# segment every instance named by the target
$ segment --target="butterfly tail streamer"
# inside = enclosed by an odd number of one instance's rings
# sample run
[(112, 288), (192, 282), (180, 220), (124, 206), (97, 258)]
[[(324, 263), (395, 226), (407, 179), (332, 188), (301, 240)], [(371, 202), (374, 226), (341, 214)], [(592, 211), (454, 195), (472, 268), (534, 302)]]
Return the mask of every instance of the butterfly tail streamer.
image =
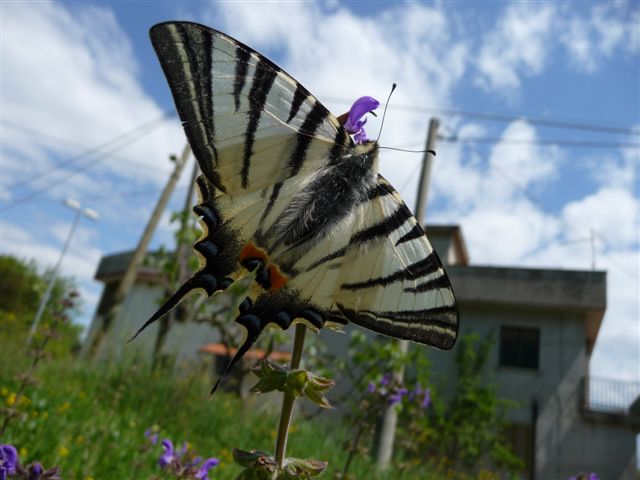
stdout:
[(236, 321), (245, 327), (247, 331), (245, 339), (234, 355), (232, 359), (228, 362), (220, 376), (212, 388), (209, 395), (212, 396), (216, 391), (220, 385), (222, 380), (228, 373), (242, 358), (257, 341), (265, 326), (259, 322), (255, 322), (252, 318), (248, 322), (246, 316), (241, 316)]
[(133, 341), (139, 334), (156, 321), (175, 307), (191, 292), (198, 289), (202, 289), (206, 291), (207, 295), (210, 296), (215, 292), (215, 280), (207, 275), (201, 275), (200, 272), (188, 280), (161, 306), (136, 332), (128, 341), (128, 343)]

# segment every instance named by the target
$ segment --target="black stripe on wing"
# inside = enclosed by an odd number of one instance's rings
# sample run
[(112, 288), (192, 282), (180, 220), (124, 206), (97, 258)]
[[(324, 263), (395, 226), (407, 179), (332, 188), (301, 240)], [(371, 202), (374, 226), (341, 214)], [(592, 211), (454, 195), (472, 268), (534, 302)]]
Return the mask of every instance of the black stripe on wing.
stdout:
[(391, 337), (409, 340), (447, 350), (453, 347), (457, 336), (458, 326), (458, 310), (456, 304), (423, 310), (394, 311), (376, 312), (365, 310), (356, 311), (348, 308), (341, 304), (337, 304), (340, 313), (334, 312), (326, 319), (331, 322), (336, 318), (346, 317), (350, 321), (363, 327)]
[(301, 169), (306, 159), (307, 151), (317, 130), (322, 123), (330, 114), (330, 113), (320, 102), (316, 101), (311, 110), (307, 115), (299, 130), (296, 140), (296, 144), (288, 163), (290, 171), (290, 176), (295, 176)]
[(237, 113), (241, 104), (241, 93), (244, 87), (246, 80), (246, 76), (248, 69), (248, 64), (250, 57), (250, 52), (241, 46), (237, 45), (235, 52), (235, 60), (236, 60), (234, 76), (233, 92), (235, 109)]
[(260, 225), (264, 221), (269, 214), (273, 208), (278, 197), (283, 184), (282, 180), (273, 186), (272, 192), (269, 199), (261, 218)]
[(416, 239), (426, 235), (423, 229), (417, 222), (416, 225), (408, 232), (400, 238), (398, 240), (394, 246), (399, 246), (399, 245), (408, 241)]
[(289, 114), (287, 120), (287, 124), (297, 115), (298, 111), (304, 100), (308, 98), (309, 93), (301, 84), (296, 82), (296, 90), (295, 90)]
[(351, 283), (345, 283), (341, 285), (341, 289), (346, 290), (354, 290), (363, 289), (380, 286), (386, 286), (397, 281), (414, 280), (419, 278), (428, 276), (437, 272), (440, 267), (440, 263), (433, 250), (427, 257), (389, 275), (375, 278), (364, 281)]
[(245, 133), (245, 140), (242, 173), (242, 187), (246, 189), (248, 185), (249, 172), (255, 139), (255, 135), (259, 125), (261, 116), (265, 108), (266, 100), (280, 69), (272, 64), (266, 62), (261, 55), (255, 69), (252, 85), (249, 95), (250, 99), (250, 108), (247, 115), (248, 121)]
[(419, 293), (426, 292), (439, 289), (450, 289), (450, 282), (446, 275), (442, 275), (417, 285), (416, 287), (410, 288), (405, 288), (404, 291), (411, 293)]
[(401, 202), (395, 212), (378, 223), (358, 232), (352, 236), (351, 242), (352, 244), (365, 243), (382, 236), (387, 236), (392, 232), (401, 227), (407, 220), (413, 216), (412, 212), (408, 208), (408, 207)]
[(155, 25), (150, 31), (151, 40), (171, 89), (178, 112), (194, 154), (198, 160), (203, 172), (211, 182), (224, 192), (224, 188), (218, 174), (213, 170), (218, 158), (218, 153), (215, 146), (216, 129), (214, 123), (214, 107), (211, 76), (214, 37), (207, 30), (192, 28), (189, 24), (175, 23)]

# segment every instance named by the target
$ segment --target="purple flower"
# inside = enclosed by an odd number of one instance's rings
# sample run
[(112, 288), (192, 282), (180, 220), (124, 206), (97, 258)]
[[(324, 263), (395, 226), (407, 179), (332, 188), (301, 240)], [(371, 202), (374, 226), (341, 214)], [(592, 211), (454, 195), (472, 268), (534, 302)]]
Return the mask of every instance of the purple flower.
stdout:
[(429, 406), (431, 402), (430, 393), (430, 389), (428, 388), (426, 389), (425, 389), (423, 393), (424, 395), (422, 400), (420, 406), (423, 409), (427, 409)]
[(31, 467), (29, 471), (29, 475), (28, 480), (40, 480), (41, 477), (43, 473), (43, 469), (40, 463), (36, 463), (31, 466)]
[(408, 399), (411, 403), (416, 397), (418, 397), (421, 395), (423, 391), (420, 384), (416, 382), (416, 386), (413, 390), (409, 392)]
[(17, 451), (15, 447), (7, 444), (8, 445), (0, 445), (0, 480), (6, 480), (8, 475), (12, 475), (16, 472), (16, 468), (18, 463), (18, 458)]
[(165, 439), (162, 441), (162, 445), (164, 452), (159, 459), (158, 462), (163, 469), (173, 462), (178, 460), (178, 459), (174, 452), (174, 448), (172, 443), (169, 439)]
[(389, 385), (391, 381), (391, 374), (389, 373), (385, 373), (380, 381), (380, 385), (384, 387)]
[(366, 391), (368, 394), (372, 394), (376, 392), (376, 386), (374, 382), (369, 382), (367, 387)]
[(203, 463), (195, 474), (195, 478), (199, 480), (209, 480), (207, 475), (209, 470), (215, 466), (219, 464), (219, 460), (216, 458), (210, 458), (203, 462)]
[(407, 394), (408, 390), (405, 388), (397, 388), (393, 394), (389, 396), (388, 400), (388, 404), (390, 405), (394, 405), (402, 401), (403, 396)]
[(362, 143), (367, 140), (366, 133), (363, 127), (366, 123), (367, 119), (361, 120), (363, 116), (379, 107), (380, 103), (372, 97), (364, 96), (356, 100), (353, 104), (348, 114), (348, 117), (343, 126), (347, 132), (354, 134), (354, 139), (356, 143)]
[(149, 440), (152, 445), (156, 445), (158, 440), (158, 433), (153, 433), (152, 429), (147, 429), (144, 434), (145, 434), (145, 437)]

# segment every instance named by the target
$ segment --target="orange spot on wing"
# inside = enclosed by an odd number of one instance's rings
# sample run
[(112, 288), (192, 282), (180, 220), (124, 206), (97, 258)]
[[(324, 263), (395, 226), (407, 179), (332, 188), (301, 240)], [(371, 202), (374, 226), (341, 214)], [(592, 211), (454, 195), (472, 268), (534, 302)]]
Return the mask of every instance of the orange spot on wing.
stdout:
[(268, 268), (269, 273), (270, 277), (269, 276), (271, 286), (269, 290), (273, 292), (281, 288), (288, 283), (288, 279), (281, 271), (277, 265), (272, 264)]
[(260, 258), (266, 263), (268, 259), (268, 256), (266, 252), (251, 242), (248, 242), (242, 250), (240, 254), (239, 259), (241, 262), (247, 259), (252, 258)]
[(276, 264), (270, 262), (270, 257), (265, 251), (251, 242), (248, 242), (243, 248), (239, 256), (239, 261), (242, 262), (245, 260), (259, 258), (264, 262), (264, 268), (266, 268), (269, 275), (269, 291), (273, 293), (283, 287), (288, 283), (288, 278), (280, 269)]

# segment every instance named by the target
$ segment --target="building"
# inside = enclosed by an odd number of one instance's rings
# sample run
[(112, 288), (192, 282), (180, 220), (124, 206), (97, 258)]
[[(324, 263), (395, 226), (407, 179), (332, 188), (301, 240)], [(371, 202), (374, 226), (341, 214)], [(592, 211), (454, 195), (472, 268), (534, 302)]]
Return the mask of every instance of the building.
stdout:
[[(498, 396), (517, 402), (517, 407), (510, 412), (510, 437), (517, 454), (524, 460), (526, 467), (522, 477), (537, 480), (564, 479), (582, 472), (597, 472), (600, 478), (615, 480), (636, 479), (636, 436), (640, 428), (640, 385), (591, 377), (589, 373), (589, 361), (606, 307), (606, 273), (597, 271), (576, 271), (506, 267), (490, 267), (470, 265), (461, 230), (456, 226), (432, 226), (427, 229), (432, 243), (445, 263), (458, 300), (461, 314), (461, 332), (494, 336), (496, 344), (487, 366), (486, 377), (498, 386)], [(124, 350), (125, 341), (157, 308), (161, 290), (155, 283), (158, 273), (152, 269), (141, 268), (136, 284), (103, 344), (102, 353), (122, 357), (151, 354), (158, 329), (156, 324), (137, 340), (136, 348)], [(219, 341), (215, 330), (204, 324), (185, 322), (174, 325), (165, 346), (180, 362), (196, 358), (201, 348)], [(105, 289), (88, 336), (88, 342), (96, 331), (120, 276), (124, 273), (130, 253), (103, 257), (95, 277), (105, 283)], [(454, 354), (428, 349), (439, 375), (447, 379), (455, 373)], [(333, 338), (333, 348), (346, 348), (347, 338)]]

